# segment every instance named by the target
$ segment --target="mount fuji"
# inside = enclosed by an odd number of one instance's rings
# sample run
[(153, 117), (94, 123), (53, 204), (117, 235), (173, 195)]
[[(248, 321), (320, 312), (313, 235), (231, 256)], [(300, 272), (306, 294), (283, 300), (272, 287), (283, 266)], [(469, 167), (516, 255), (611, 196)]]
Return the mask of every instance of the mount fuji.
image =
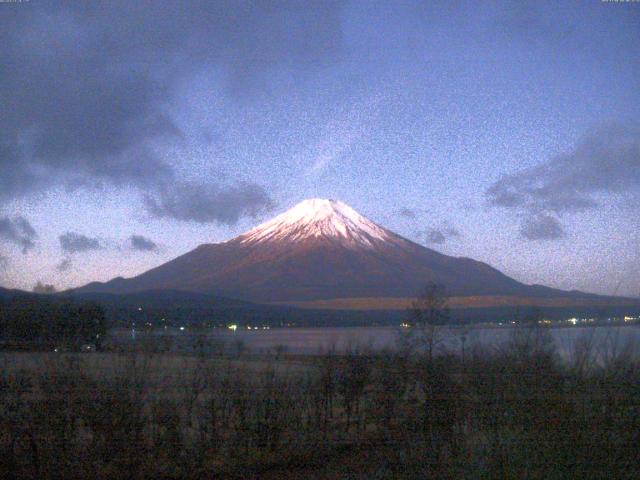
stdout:
[(226, 242), (201, 245), (186, 254), (132, 278), (126, 279), (119, 277), (105, 283), (93, 282), (74, 291), (80, 293), (95, 292), (120, 294), (155, 290), (197, 292), (234, 298), (259, 303), (285, 304), (318, 308), (402, 309), (430, 282), (443, 285), (453, 301), (453, 307), (524, 305), (559, 306), (592, 304), (607, 298), (574, 291), (568, 292), (537, 285), (524, 285), (486, 264), (469, 258), (447, 256), (406, 239), (364, 217), (341, 201), (309, 198), (284, 213)]

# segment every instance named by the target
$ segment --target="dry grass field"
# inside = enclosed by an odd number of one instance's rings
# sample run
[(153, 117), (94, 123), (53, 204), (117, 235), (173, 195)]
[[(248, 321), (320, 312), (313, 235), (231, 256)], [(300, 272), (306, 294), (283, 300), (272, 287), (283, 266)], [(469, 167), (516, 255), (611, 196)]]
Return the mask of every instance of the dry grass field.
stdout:
[(360, 478), (630, 478), (637, 472), (636, 450), (640, 428), (640, 364), (621, 352), (603, 365), (590, 360), (590, 346), (585, 344), (571, 365), (559, 361), (543, 330), (533, 328), (516, 337), (503, 352), (470, 352), (466, 359), (444, 356), (431, 359), (402, 349), (390, 352), (311, 356), (271, 355), (192, 356), (137, 351), (82, 354), (60, 353), (1, 353), (0, 358), (0, 477), (45, 479), (52, 478), (303, 478), (307, 479)]
[[(493, 295), (489, 296), (455, 296), (449, 297), (449, 307), (453, 309), (464, 308), (520, 307), (587, 307), (638, 306), (638, 300), (634, 299), (603, 297), (599, 298), (572, 298), (568, 297), (544, 298), (513, 296), (502, 296)], [(411, 307), (416, 298), (378, 297), (358, 297), (354, 298), (338, 298), (323, 300), (273, 302), (272, 305), (292, 305), (300, 308), (338, 310), (405, 310)]]

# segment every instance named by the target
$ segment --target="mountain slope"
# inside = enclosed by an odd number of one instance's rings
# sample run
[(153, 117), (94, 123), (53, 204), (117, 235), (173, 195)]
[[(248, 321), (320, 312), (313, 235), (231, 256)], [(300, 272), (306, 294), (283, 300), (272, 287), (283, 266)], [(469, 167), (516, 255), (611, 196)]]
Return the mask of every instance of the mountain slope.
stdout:
[(2, 287), (0, 287), (0, 300), (2, 300), (12, 298), (18, 296), (23, 296), (34, 295), (32, 294), (34, 293), (15, 289), (9, 289)]
[(467, 258), (458, 258), (444, 255), (410, 241), (374, 223), (339, 201), (313, 199), (304, 201), (277, 217), (227, 242), (201, 245), (192, 251), (131, 279), (117, 278), (107, 283), (92, 283), (76, 290), (82, 292), (126, 293), (150, 290), (179, 290), (220, 295), (256, 302), (294, 302), (331, 299), (387, 297), (404, 298), (414, 297), (428, 282), (442, 283), (453, 296), (593, 297), (579, 292), (565, 292), (544, 287), (524, 285), (484, 263)]

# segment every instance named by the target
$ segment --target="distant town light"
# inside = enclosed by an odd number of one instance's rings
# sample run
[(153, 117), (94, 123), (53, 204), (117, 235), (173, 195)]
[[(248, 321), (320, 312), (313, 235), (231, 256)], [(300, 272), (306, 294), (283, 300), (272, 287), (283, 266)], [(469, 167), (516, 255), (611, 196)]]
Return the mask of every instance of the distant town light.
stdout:
[(184, 325), (183, 327), (182, 325), (180, 328), (181, 331), (184, 331), (185, 329)]
[(233, 325), (229, 325), (228, 328), (229, 329), (233, 331), (236, 331), (237, 329), (237, 325), (235, 324), (231, 324)]

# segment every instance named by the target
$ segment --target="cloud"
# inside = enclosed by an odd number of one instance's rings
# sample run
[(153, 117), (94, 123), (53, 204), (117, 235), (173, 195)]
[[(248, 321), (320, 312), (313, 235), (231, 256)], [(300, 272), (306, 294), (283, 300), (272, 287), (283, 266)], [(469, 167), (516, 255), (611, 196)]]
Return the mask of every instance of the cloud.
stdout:
[(407, 208), (408, 207), (403, 207), (398, 211), (398, 215), (399, 215), (408, 219), (412, 220), (416, 220), (417, 218), (417, 213), (415, 210)]
[(152, 240), (140, 235), (132, 235), (129, 239), (132, 249), (140, 251), (157, 251), (158, 247), (156, 243)]
[(558, 219), (550, 215), (543, 214), (539, 214), (524, 220), (520, 229), (521, 236), (528, 240), (552, 240), (560, 238), (564, 236), (564, 231)]
[(4, 240), (22, 247), (22, 252), (26, 254), (27, 252), (35, 247), (35, 238), (37, 237), (37, 233), (28, 221), (23, 216), (18, 216), (13, 218), (5, 217), (0, 218), (0, 239)]
[[(610, 123), (585, 135), (573, 151), (552, 158), (539, 166), (513, 174), (505, 175), (492, 185), (485, 192), (489, 205), (514, 210), (525, 218), (521, 231), (539, 231), (531, 225), (543, 223), (550, 228), (552, 218), (561, 227), (558, 220), (549, 215), (557, 216), (598, 208), (600, 195), (614, 195), (623, 193), (640, 194), (640, 126), (633, 124)], [(561, 238), (560, 235), (551, 238)]]
[(239, 183), (231, 186), (201, 185), (183, 183), (162, 191), (154, 197), (149, 195), (145, 197), (146, 207), (150, 214), (159, 218), (171, 218), (183, 221), (192, 221), (200, 223), (207, 223), (214, 222), (229, 225), (236, 223), (240, 217), (247, 215), (254, 217), (272, 208), (273, 202), (263, 188), (255, 184), (247, 183)]
[(437, 244), (441, 244), (445, 243), (446, 239), (446, 238), (442, 232), (438, 230), (434, 229), (431, 229), (425, 233), (425, 238), (427, 242), (428, 243)]
[(531, 210), (546, 210), (558, 213), (571, 212), (594, 208), (598, 205), (595, 195), (599, 193), (615, 193), (632, 190), (640, 193), (640, 127), (620, 124), (610, 124), (586, 135), (572, 152), (554, 157), (540, 166), (510, 175), (505, 175), (490, 187), (486, 192), (490, 204), (497, 206), (523, 208)]
[(72, 232), (68, 232), (59, 236), (60, 245), (63, 251), (70, 254), (94, 250), (98, 250), (103, 248), (98, 238), (91, 238), (79, 233)]
[(6, 256), (2, 255), (0, 255), (0, 271), (4, 270), (8, 267), (9, 263), (8, 259)]
[(448, 225), (441, 228), (430, 228), (422, 232), (418, 232), (418, 236), (423, 239), (425, 243), (430, 244), (436, 244), (440, 245), (446, 243), (446, 241), (454, 237), (459, 237), (460, 235), (459, 231), (453, 227)]
[(72, 262), (70, 258), (65, 258), (61, 260), (61, 261), (56, 267), (56, 269), (60, 272), (65, 272), (70, 270), (73, 266)]
[(439, 226), (430, 226), (426, 229), (421, 227), (419, 218), (429, 212), (423, 209), (416, 209), (404, 207), (396, 212), (398, 216), (406, 218), (415, 229), (413, 235), (420, 243), (441, 245), (445, 243), (450, 239), (460, 237), (460, 233), (449, 221), (443, 220), (439, 222)]
[(144, 190), (172, 182), (175, 170), (156, 154), (158, 145), (181, 140), (183, 135), (171, 114), (170, 103), (185, 82), (204, 68), (226, 79), (229, 94), (243, 99), (267, 85), (270, 72), (279, 67), (311, 73), (320, 66), (336, 59), (341, 50), (340, 2), (250, 2), (193, 0), (185, 6), (175, 2), (147, 3), (117, 0), (104, 3), (76, 2), (65, 3), (41, 1), (23, 8), (6, 9), (0, 19), (0, 69), (3, 73), (0, 91), (0, 199), (11, 199), (57, 185), (93, 185), (103, 181), (117, 186), (133, 185)]

